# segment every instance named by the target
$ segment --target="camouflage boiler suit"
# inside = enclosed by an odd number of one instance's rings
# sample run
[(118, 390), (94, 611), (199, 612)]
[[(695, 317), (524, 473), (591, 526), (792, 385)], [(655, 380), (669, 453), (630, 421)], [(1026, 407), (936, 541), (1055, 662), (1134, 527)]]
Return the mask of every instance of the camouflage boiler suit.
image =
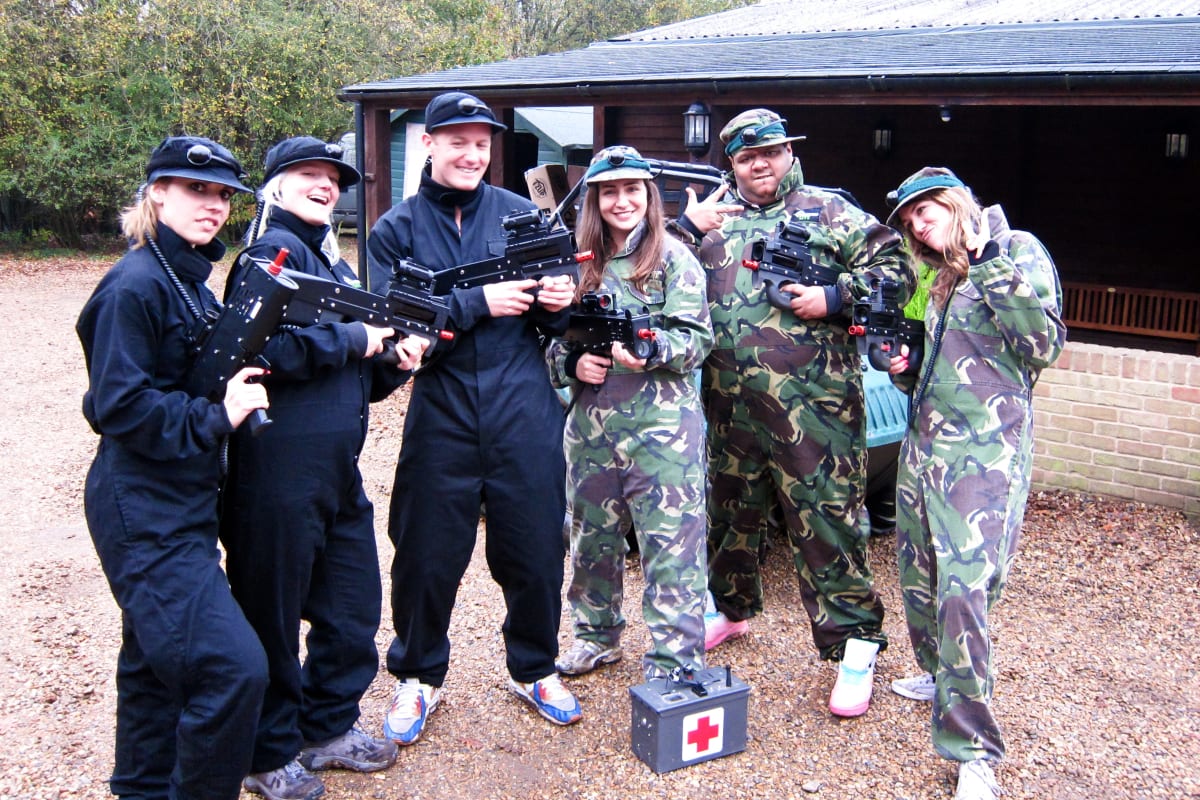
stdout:
[[(798, 160), (780, 183), (776, 202), (758, 207), (738, 197), (745, 210), (731, 216), (700, 243), (700, 258), (708, 273), (708, 290), (715, 345), (702, 374), (708, 425), (710, 495), (709, 499), (710, 587), (718, 609), (732, 620), (748, 619), (764, 607), (758, 561), (767, 528), (766, 511), (777, 503), (786, 528), (803, 600), (817, 648), (823, 659), (840, 659), (847, 638), (887, 643), (881, 627), (884, 613), (867, 561), (866, 535), (857, 525), (865, 494), (865, 412), (860, 360), (848, 327), (853, 302), (868, 295), (871, 278), (889, 278), (902, 284), (906, 297), (913, 283), (896, 233), (835, 192), (804, 184)], [(741, 266), (753, 241), (769, 236), (778, 224), (794, 216), (806, 223), (813, 260), (841, 271), (826, 320), (803, 320), (770, 305), (758, 274)]]
[[(1040, 242), (1028, 233), (1009, 230), (998, 208), (991, 208), (992, 238), (1001, 244), (986, 251), (951, 295), (948, 311), (930, 302), (926, 309), (925, 360), (918, 375), (908, 431), (901, 450), (897, 490), (899, 575), (909, 632), (919, 666), (936, 677), (931, 732), (936, 751), (952, 761), (1000, 760), (1005, 748), (990, 706), (994, 677), (987, 616), (1000, 594), (1015, 553), (1029, 489), (1032, 458), (1032, 388), (1041, 370), (1054, 362), (1064, 346), (1066, 330), (1060, 318), (1061, 290), (1052, 260)], [(911, 390), (912, 378), (896, 380)]]
[(621, 611), (626, 530), (632, 525), (638, 539), (644, 577), (643, 614), (654, 646), (642, 659), (647, 676), (664, 675), (677, 666), (693, 670), (703, 668), (704, 643), (703, 605), (707, 582), (706, 560), (704, 423), (694, 373), (710, 350), (712, 338), (702, 270), (687, 248), (667, 237), (662, 265), (639, 292), (627, 278), (634, 266), (632, 257), (644, 228), (633, 231), (627, 249), (608, 262), (598, 292), (613, 294), (619, 309), (649, 309), (658, 351), (649, 358), (645, 370), (632, 372), (614, 362), (603, 385), (582, 384), (565, 373), (571, 345), (556, 339), (547, 352), (554, 385), (572, 388), (577, 398), (564, 429), (573, 573), (567, 595), (573, 612), (575, 637), (616, 646), (626, 623)]

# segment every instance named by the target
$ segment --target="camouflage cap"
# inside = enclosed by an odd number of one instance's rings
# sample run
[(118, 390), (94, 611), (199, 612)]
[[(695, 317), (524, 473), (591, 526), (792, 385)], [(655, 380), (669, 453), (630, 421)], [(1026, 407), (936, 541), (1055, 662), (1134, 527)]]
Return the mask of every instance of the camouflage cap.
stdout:
[(787, 136), (786, 120), (770, 110), (759, 108), (738, 113), (720, 132), (720, 140), (725, 143), (725, 154), (731, 156), (740, 149), (765, 147), (795, 141), (805, 140), (806, 136)]
[(965, 185), (950, 169), (943, 167), (923, 167), (903, 181), (898, 188), (886, 194), (886, 202), (893, 208), (885, 224), (892, 225), (900, 209), (920, 196), (937, 189), (959, 188), (966, 189)]

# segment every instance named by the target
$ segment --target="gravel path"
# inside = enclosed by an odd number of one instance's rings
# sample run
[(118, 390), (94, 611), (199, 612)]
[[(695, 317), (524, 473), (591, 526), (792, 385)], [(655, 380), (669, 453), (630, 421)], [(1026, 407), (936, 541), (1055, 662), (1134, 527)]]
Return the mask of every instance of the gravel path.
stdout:
[[(952, 797), (954, 769), (933, 754), (928, 737), (928, 707), (891, 695), (887, 683), (914, 670), (901, 616), (892, 540), (873, 540), (870, 555), (889, 612), (885, 626), (893, 645), (880, 659), (872, 708), (859, 720), (837, 720), (825, 708), (834, 670), (815, 658), (788, 553), (776, 546), (764, 565), (767, 609), (744, 638), (720, 646), (709, 659), (751, 684), (747, 751), (659, 776), (636, 759), (629, 748), (629, 686), (639, 682), (638, 655), (649, 639), (639, 617), (641, 581), (636, 563), (628, 562), (626, 660), (571, 683), (584, 707), (584, 722), (565, 730), (546, 724), (506, 690), (500, 634), (503, 601), (478, 552), (462, 586), (450, 636), (454, 647), (444, 700), (419, 744), (403, 751), (396, 767), (377, 775), (326, 774), (327, 798), (776, 798), (936, 800)], [(1178, 512), (1060, 492), (1034, 492), (1014, 575), (994, 618), (999, 674), (995, 703), (1010, 753), (997, 772), (1008, 799), (1200, 798), (1200, 674), (1191, 650), (1200, 622), (1200, 534)], [(0, 758), (0, 799), (108, 798), (119, 616), (99, 569), (82, 517), (82, 481), (96, 444), (78, 410), (86, 380), (72, 324), (107, 262), (27, 262), (0, 258), (0, 403), (0, 450), (4, 455), (0, 487), (0, 723), (8, 744)], [(380, 559), (387, 575), (386, 502), (404, 414), (404, 394), (376, 408), (362, 462), (368, 494), (376, 501)], [(392, 685), (383, 669), (363, 703), (363, 724), (377, 731)], [(389, 640), (386, 599), (380, 652)]]

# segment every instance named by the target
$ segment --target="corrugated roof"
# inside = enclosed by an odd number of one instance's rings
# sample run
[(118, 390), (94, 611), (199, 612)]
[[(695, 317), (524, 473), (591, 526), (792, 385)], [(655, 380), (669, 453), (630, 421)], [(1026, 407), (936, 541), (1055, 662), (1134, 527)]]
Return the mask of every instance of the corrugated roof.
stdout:
[(614, 39), (629, 41), (717, 38), (728, 36), (752, 36), (860, 30), (884, 30), (935, 27), (950, 27), (1128, 19), (1163, 19), (1200, 16), (1200, 3), (1190, 0), (763, 0), (755, 5), (620, 36)]
[(967, 26), (877, 31), (844, 31), (690, 39), (610, 41), (567, 52), (461, 68), (346, 87), (344, 93), (439, 91), (448, 88), (521, 91), (575, 87), (585, 96), (589, 87), (641, 85), (667, 86), (688, 82), (865, 78), (1097, 75), (1200, 75), (1200, 14), (1189, 18)]

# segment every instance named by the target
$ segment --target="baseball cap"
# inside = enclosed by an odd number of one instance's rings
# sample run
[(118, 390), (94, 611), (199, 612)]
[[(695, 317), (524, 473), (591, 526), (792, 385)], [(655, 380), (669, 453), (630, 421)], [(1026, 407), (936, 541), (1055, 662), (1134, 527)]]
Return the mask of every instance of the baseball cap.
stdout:
[(223, 184), (237, 191), (251, 193), (251, 189), (242, 183), (246, 175), (241, 165), (228, 149), (207, 138), (192, 136), (166, 137), (152, 152), (145, 169), (147, 185), (163, 177), (178, 177)]
[(789, 142), (806, 140), (806, 136), (788, 136), (785, 125), (787, 121), (776, 113), (766, 109), (758, 108), (741, 112), (726, 124), (719, 134), (721, 141), (725, 143), (725, 153), (729, 157), (742, 148), (760, 148)]
[(493, 112), (482, 100), (466, 92), (449, 92), (437, 96), (430, 101), (425, 110), (425, 131), (430, 132), (443, 127), (461, 124), (480, 123), (490, 125), (494, 132), (507, 131), (507, 126), (497, 121)]
[(965, 184), (950, 170), (944, 167), (924, 167), (904, 180), (897, 189), (887, 193), (886, 201), (893, 209), (889, 215), (886, 224), (891, 225), (901, 207), (911, 202), (920, 196), (936, 189), (947, 188), (966, 188)]
[(328, 143), (312, 136), (301, 136), (287, 139), (275, 144), (266, 154), (264, 184), (280, 172), (295, 164), (310, 161), (320, 161), (332, 164), (339, 170), (338, 186), (341, 191), (357, 184), (362, 178), (357, 169), (342, 160), (344, 151), (341, 145), (334, 143)]
[(654, 176), (648, 163), (634, 147), (619, 145), (602, 149), (593, 157), (584, 178), (587, 184), (626, 179), (638, 179), (653, 180)]

